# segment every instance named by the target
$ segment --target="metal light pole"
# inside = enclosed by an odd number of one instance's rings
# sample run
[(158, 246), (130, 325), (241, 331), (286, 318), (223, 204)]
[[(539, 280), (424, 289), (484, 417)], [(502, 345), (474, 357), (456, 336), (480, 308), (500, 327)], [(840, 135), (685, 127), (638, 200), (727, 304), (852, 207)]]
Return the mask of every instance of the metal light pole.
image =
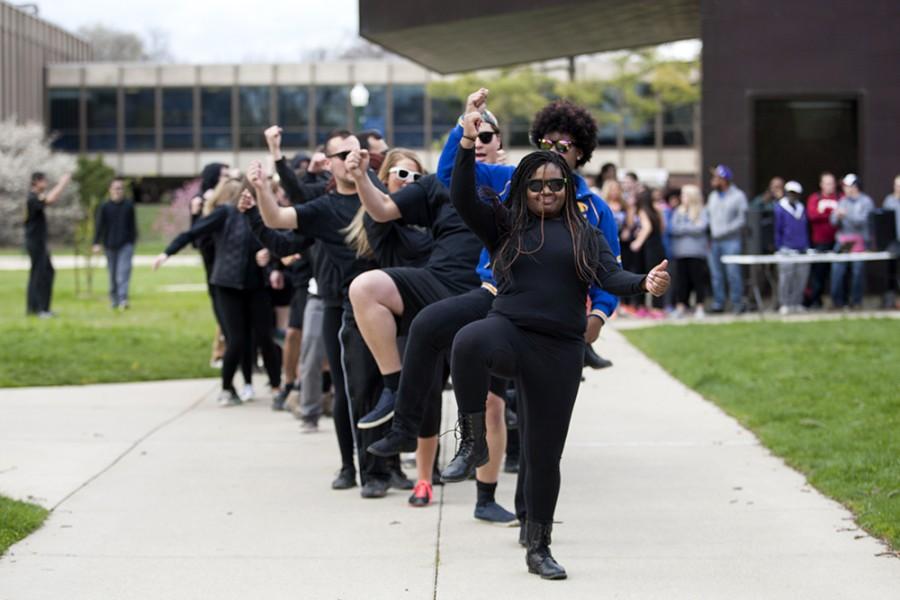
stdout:
[(363, 111), (369, 102), (370, 94), (367, 88), (361, 83), (356, 83), (350, 91), (350, 102), (354, 110), (355, 127), (358, 132), (363, 129)]

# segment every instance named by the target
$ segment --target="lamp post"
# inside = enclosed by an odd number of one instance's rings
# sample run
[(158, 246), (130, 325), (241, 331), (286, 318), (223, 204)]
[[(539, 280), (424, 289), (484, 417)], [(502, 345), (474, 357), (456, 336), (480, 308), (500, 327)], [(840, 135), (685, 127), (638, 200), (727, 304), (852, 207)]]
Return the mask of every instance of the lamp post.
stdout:
[(363, 112), (369, 101), (370, 94), (367, 88), (361, 83), (356, 83), (350, 91), (350, 102), (354, 110), (355, 127), (358, 132), (363, 129)]

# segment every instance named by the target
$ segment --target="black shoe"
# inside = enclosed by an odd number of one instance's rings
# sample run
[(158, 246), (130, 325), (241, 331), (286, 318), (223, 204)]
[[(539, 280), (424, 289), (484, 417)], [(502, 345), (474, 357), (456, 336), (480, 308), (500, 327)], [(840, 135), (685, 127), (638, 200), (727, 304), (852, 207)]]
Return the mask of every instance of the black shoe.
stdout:
[(565, 570), (553, 557), (550, 551), (552, 525), (526, 521), (526, 541), (527, 545), (526, 562), (529, 573), (539, 574), (542, 579), (555, 580), (568, 578)]
[(390, 486), (390, 481), (385, 479), (380, 479), (372, 477), (368, 477), (361, 489), (360, 494), (362, 498), (381, 498), (385, 497)]
[(359, 429), (369, 429), (374, 428), (387, 422), (393, 418), (396, 392), (384, 387), (375, 408), (367, 414), (358, 420), (357, 425)]
[(391, 488), (402, 490), (413, 490), (415, 483), (409, 479), (401, 469), (397, 468), (390, 470), (390, 476), (389, 483)]
[(586, 343), (585, 347), (583, 363), (585, 367), (589, 367), (596, 370), (611, 367), (613, 363), (610, 361), (600, 356), (596, 353), (591, 345)]
[(722, 314), (725, 312), (724, 307), (715, 307), (715, 306), (711, 308), (706, 312), (713, 314)]
[(343, 490), (352, 488), (356, 486), (356, 473), (354, 468), (350, 467), (342, 467), (336, 479), (332, 483), (332, 489), (337, 490)]
[(392, 429), (385, 437), (371, 444), (367, 449), (368, 452), (376, 456), (387, 458), (397, 455), (404, 452), (415, 452), (417, 448), (417, 439), (412, 436), (407, 436)]
[(514, 457), (506, 456), (504, 463), (504, 472), (513, 474), (518, 473), (519, 469), (518, 457)]
[(490, 523), (505, 526), (510, 526), (518, 522), (515, 515), (494, 501), (494, 502), (477, 503), (474, 512), (474, 518)]
[(488, 463), (489, 457), (486, 440), (485, 419), (485, 412), (469, 414), (460, 414), (458, 424), (460, 439), (459, 445), (456, 455), (441, 473), (441, 477), (444, 482), (456, 482), (463, 481), (474, 475), (476, 468)]
[(289, 394), (293, 388), (293, 384), (285, 384), (283, 388), (278, 391), (273, 398), (271, 407), (273, 411), (283, 411), (285, 408), (285, 403)]

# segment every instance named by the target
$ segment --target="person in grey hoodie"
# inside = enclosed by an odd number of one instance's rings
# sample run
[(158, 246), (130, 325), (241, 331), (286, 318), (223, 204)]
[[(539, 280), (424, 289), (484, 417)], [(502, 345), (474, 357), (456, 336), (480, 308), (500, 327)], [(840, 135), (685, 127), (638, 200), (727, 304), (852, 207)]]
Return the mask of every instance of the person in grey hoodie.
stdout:
[(895, 230), (896, 240), (890, 244), (889, 250), (892, 250), (897, 258), (889, 263), (889, 289), (883, 303), (885, 308), (894, 308), (898, 307), (896, 303), (898, 288), (898, 263), (900, 263), (900, 174), (894, 178), (893, 185), (893, 192), (885, 197), (882, 207), (886, 210), (893, 210), (896, 224)]
[[(869, 239), (868, 222), (869, 215), (874, 209), (873, 199), (861, 191), (861, 185), (858, 177), (852, 173), (847, 175), (841, 180), (845, 196), (839, 201), (837, 208), (830, 217), (832, 224), (838, 227), (836, 251), (849, 247), (850, 252), (864, 252)], [(849, 265), (851, 272), (850, 297), (850, 307), (855, 308), (861, 307), (863, 294), (864, 272), (864, 263), (860, 261), (851, 263), (837, 262), (832, 264), (831, 277), (831, 292), (833, 307), (842, 309), (846, 303), (844, 279)]]
[(724, 311), (726, 291), (726, 274), (732, 312), (737, 313), (744, 312), (742, 274), (740, 265), (734, 264), (724, 265), (720, 259), (725, 255), (742, 254), (741, 240), (742, 232), (746, 222), (748, 203), (746, 195), (734, 184), (731, 170), (726, 165), (719, 165), (710, 171), (712, 176), (710, 183), (713, 190), (709, 195), (707, 204), (712, 242), (708, 260), (711, 276), (713, 292), (713, 305), (710, 312), (720, 313)]

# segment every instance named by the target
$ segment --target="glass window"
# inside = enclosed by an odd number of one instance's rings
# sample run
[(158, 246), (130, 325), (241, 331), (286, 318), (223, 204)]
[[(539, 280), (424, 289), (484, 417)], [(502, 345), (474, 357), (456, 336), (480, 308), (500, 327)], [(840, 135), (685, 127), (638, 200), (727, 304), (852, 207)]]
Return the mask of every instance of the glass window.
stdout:
[(282, 143), (283, 148), (306, 148), (310, 146), (309, 125), (309, 103), (310, 95), (308, 86), (286, 86), (278, 88), (278, 103), (279, 125), (283, 128)]
[[(623, 122), (624, 128), (625, 146), (655, 146), (655, 119), (652, 117), (647, 117), (632, 115), (625, 118)], [(651, 96), (651, 90), (649, 85), (645, 83), (640, 83), (636, 85), (636, 90), (639, 95), (645, 98)]]
[(77, 152), (80, 146), (79, 139), (79, 106), (80, 92), (77, 88), (70, 89), (52, 89), (48, 91), (49, 109), (49, 132), (53, 137), (52, 145), (54, 149)]
[(155, 88), (136, 88), (124, 90), (124, 121), (125, 133), (124, 146), (125, 150), (155, 150), (156, 145), (155, 138), (156, 113), (155, 108)]
[(464, 102), (458, 99), (442, 98), (433, 98), (431, 100), (432, 142), (440, 143), (456, 125), (459, 117), (462, 113), (464, 109)]
[(193, 116), (194, 103), (193, 88), (167, 88), (162, 90), (162, 116), (163, 136), (162, 143), (163, 149), (177, 150), (182, 149), (193, 149), (194, 145)]
[(386, 131), (387, 122), (387, 89), (385, 85), (365, 85), (369, 92), (369, 102), (362, 110), (359, 118), (359, 122), (354, 124), (355, 129), (362, 130), (374, 129), (384, 135)]
[(269, 87), (258, 86), (254, 87), (239, 87), (239, 96), (240, 148), (266, 148), (263, 130), (272, 124), (271, 111), (271, 95)]
[(201, 145), (203, 149), (228, 150), (233, 149), (232, 134), (232, 121), (231, 117), (232, 103), (232, 89), (228, 87), (211, 87), (201, 89)]
[(87, 113), (87, 151), (115, 151), (117, 147), (117, 91), (112, 88), (88, 89), (86, 93)]
[(393, 145), (414, 148), (420, 148), (424, 146), (424, 111), (425, 91), (423, 85), (394, 85), (393, 90)]
[(668, 108), (663, 112), (663, 142), (664, 146), (694, 146), (694, 126), (693, 122), (695, 105), (682, 105)]
[(322, 144), (333, 129), (348, 129), (349, 103), (349, 94), (350, 88), (346, 86), (316, 86), (315, 91), (316, 138), (316, 144)]

